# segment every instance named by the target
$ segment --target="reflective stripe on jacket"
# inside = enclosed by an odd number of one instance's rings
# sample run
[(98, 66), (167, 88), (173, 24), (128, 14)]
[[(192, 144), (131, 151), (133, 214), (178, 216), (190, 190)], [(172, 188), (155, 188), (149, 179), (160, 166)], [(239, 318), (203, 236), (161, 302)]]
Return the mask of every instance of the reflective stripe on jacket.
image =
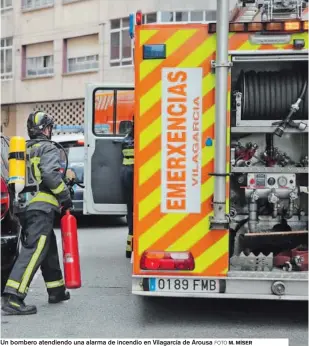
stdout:
[(129, 133), (123, 140), (122, 147), (123, 161), (123, 165), (127, 166), (130, 165), (134, 165), (134, 138)]

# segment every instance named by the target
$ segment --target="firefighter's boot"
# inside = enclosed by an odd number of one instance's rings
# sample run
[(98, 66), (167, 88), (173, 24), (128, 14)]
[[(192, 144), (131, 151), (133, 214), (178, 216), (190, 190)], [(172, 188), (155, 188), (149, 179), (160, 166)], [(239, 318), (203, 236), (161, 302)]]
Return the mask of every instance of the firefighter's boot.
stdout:
[(48, 301), (50, 304), (54, 304), (59, 303), (63, 301), (66, 301), (70, 299), (70, 293), (67, 291), (63, 291), (60, 293), (54, 294), (50, 294), (49, 297)]
[(8, 315), (25, 315), (36, 314), (37, 310), (36, 306), (32, 305), (26, 305), (23, 300), (14, 295), (10, 295), (5, 297), (4, 298), (2, 304), (2, 310)]
[(127, 239), (126, 254), (126, 258), (131, 258), (131, 256), (133, 248), (133, 237), (132, 235), (128, 235)]

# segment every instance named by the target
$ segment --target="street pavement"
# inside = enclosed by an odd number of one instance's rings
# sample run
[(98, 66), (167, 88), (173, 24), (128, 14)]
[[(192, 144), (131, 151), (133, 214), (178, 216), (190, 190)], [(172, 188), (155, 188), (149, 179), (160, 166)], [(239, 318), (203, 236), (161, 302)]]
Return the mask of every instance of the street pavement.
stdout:
[[(127, 229), (122, 219), (105, 219), (83, 218), (79, 231), (79, 241), (82, 276), (82, 288), (71, 291), (71, 300), (57, 305), (49, 305), (41, 273), (37, 273), (27, 298), (27, 303), (37, 305), (38, 314), (30, 316), (1, 316), (1, 338), (7, 338), (199, 338), (290, 338), (290, 346), (308, 346), (308, 308), (306, 302), (283, 302), (232, 300), (146, 298), (131, 295), (131, 262), (125, 258), (125, 248)], [(57, 237), (60, 244), (60, 233), (57, 229)]]

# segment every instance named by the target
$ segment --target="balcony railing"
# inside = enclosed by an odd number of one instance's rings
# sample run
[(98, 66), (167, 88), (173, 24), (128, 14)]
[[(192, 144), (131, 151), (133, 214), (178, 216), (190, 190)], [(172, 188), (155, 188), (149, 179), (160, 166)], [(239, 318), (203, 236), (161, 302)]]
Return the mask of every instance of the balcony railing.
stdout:
[(54, 4), (54, 0), (24, 0), (22, 4), (22, 9), (27, 10), (31, 10), (38, 9), (46, 7), (53, 6)]
[(36, 69), (30, 68), (27, 69), (27, 77), (45, 76), (48, 76), (53, 74), (54, 72), (54, 68), (52, 67), (48, 67), (44, 68), (40, 68)]

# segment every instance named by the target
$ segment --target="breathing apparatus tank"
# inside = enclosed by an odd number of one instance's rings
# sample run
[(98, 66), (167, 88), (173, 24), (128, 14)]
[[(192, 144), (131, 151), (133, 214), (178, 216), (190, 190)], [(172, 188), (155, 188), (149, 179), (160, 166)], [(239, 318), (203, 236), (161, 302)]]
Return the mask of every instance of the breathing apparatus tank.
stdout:
[(18, 136), (14, 136), (10, 139), (9, 150), (9, 178), (8, 183), (12, 190), (15, 194), (15, 200), (18, 201), (18, 195), (23, 191), (25, 187), (26, 173), (26, 140), (22, 137)]
[[(27, 141), (22, 137), (18, 136), (14, 136), (10, 139), (9, 150), (9, 176), (8, 183), (12, 192), (15, 193), (14, 209), (15, 207), (17, 213), (23, 210), (39, 189), (39, 185), (34, 176), (31, 166), (30, 156), (32, 140)], [(47, 141), (55, 144), (59, 149), (63, 151), (66, 158), (66, 163), (64, 171), (64, 177), (68, 167), (68, 159), (65, 150), (61, 144), (48, 139), (39, 139), (35, 140), (36, 144)]]

